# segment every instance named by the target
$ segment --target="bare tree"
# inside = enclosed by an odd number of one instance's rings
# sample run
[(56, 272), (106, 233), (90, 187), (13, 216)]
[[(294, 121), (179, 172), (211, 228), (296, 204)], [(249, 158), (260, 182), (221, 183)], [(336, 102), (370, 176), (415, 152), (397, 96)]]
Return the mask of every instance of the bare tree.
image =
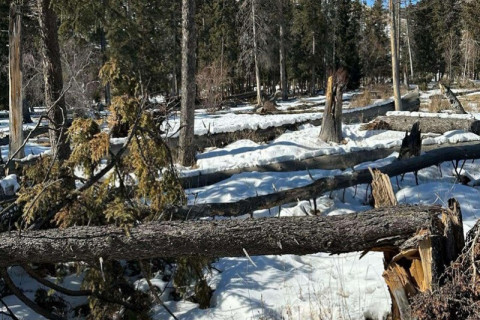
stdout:
[(257, 104), (258, 106), (262, 105), (261, 85), (260, 62), (268, 49), (267, 46), (267, 40), (270, 34), (270, 28), (268, 25), (268, 9), (269, 1), (265, 0), (245, 0), (241, 5), (237, 19), (241, 27), (240, 34), (241, 53), (240, 60), (248, 69), (253, 64), (255, 72), (257, 99)]
[[(21, 34), (22, 27), (21, 10), (21, 3), (13, 0), (10, 5), (9, 26), (9, 111), (9, 115), (10, 119), (9, 123), (10, 127), (9, 144), (9, 156), (13, 156), (15, 152), (18, 158), (23, 158), (24, 152), (22, 147), (23, 141), (23, 118), (22, 95), (22, 57)], [(17, 152), (20, 148), (21, 150)]]
[(397, 0), (389, 0), (390, 14), (390, 25), (391, 45), (392, 67), (392, 74), (394, 93), (395, 106), (395, 110), (399, 111), (402, 110), (402, 106), (400, 90), (399, 84), (400, 84), (399, 66), (398, 55), (398, 49), (397, 26), (396, 16)]
[(182, 81), (181, 86), (182, 90), (181, 107), (181, 118), (180, 125), (181, 125), (179, 141), (179, 162), (183, 165), (193, 165), (195, 160), (195, 148), (193, 144), (194, 132), (194, 117), (195, 107), (196, 85), (195, 77), (196, 67), (196, 42), (195, 13), (195, 0), (182, 0), (182, 31), (183, 35), (182, 40)]
[(286, 28), (285, 23), (284, 4), (284, 0), (279, 0), (279, 14), (280, 12), (279, 19), (279, 49), (280, 75), (280, 79), (282, 94), (282, 100), (288, 100), (288, 90), (286, 70), (286, 61), (285, 40), (285, 36)]

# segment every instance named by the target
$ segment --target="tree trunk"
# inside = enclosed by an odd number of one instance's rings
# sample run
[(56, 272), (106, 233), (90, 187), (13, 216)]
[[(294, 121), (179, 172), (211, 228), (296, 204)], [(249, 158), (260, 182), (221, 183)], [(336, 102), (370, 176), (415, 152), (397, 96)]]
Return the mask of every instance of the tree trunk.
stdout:
[[(409, 28), (408, 17), (407, 15), (406, 26), (406, 30), (407, 44), (409, 57), (410, 71), (410, 76), (413, 82), (414, 77), (413, 64), (412, 49), (411, 51), (410, 37)], [(411, 5), (411, 0), (410, 3), (409, 8)]]
[(398, 43), (397, 34), (396, 29), (397, 31), (396, 12), (396, 4), (393, 2), (399, 0), (389, 0), (390, 8), (390, 24), (391, 22), (390, 31), (391, 48), (392, 62), (392, 76), (394, 92), (395, 110), (400, 111), (402, 110), (402, 106), (400, 90), (400, 76), (399, 72), (398, 49), (397, 47)]
[(364, 125), (362, 129), (371, 130), (382, 130), (407, 131), (412, 127), (414, 123), (419, 122), (421, 131), (425, 133), (427, 132), (441, 134), (454, 130), (462, 130), (480, 135), (480, 121), (473, 119), (444, 118), (434, 117), (423, 117), (403, 115), (390, 115), (388, 116), (382, 116), (378, 117), (371, 123)]
[(256, 0), (251, 0), (252, 2), (252, 21), (253, 31), (254, 53), (254, 58), (255, 72), (256, 82), (257, 92), (256, 90), (257, 96), (257, 106), (261, 106), (262, 104), (261, 89), (261, 85), (260, 72), (258, 58), (258, 44), (256, 26)]
[(311, 76), (311, 81), (310, 94), (311, 96), (315, 96), (316, 92), (316, 85), (315, 87), (316, 79), (316, 64), (315, 60), (316, 50), (316, 42), (315, 33), (313, 33), (312, 36), (312, 64), (311, 69), (312, 67)]
[(182, 41), (182, 81), (181, 85), (182, 89), (181, 110), (181, 119), (180, 124), (181, 126), (179, 140), (179, 162), (185, 166), (190, 166), (194, 164), (195, 160), (195, 147), (193, 143), (194, 133), (195, 102), (196, 90), (195, 76), (196, 58), (196, 45), (195, 14), (195, 0), (182, 0), (182, 30), (183, 34)]
[[(107, 63), (107, 57), (106, 53), (107, 45), (105, 32), (103, 27), (101, 27), (100, 30), (100, 41), (103, 63)], [(104, 90), (104, 96), (105, 104), (106, 106), (110, 106), (111, 102), (111, 89), (110, 84), (108, 81), (105, 85)], [(105, 0), (104, 2), (103, 1), (105, 7)]]
[(9, 113), (9, 128), (10, 132), (9, 147), (9, 157), (12, 157), (16, 153), (17, 158), (24, 158), (24, 151), (21, 147), (23, 143), (23, 126), (22, 71), (22, 56), (21, 33), (21, 20), (22, 22), (21, 4), (13, 0), (10, 6), (9, 27)]
[(372, 210), (362, 213), (325, 217), (317, 216), (208, 221), (154, 222), (140, 225), (130, 229), (130, 235), (126, 234), (124, 229), (113, 226), (77, 227), (39, 231), (6, 232), (0, 235), (1, 266), (30, 263), (51, 263), (77, 261), (117, 260), (146, 259), (157, 257), (205, 256), (212, 257), (230, 257), (250, 255), (293, 254), (301, 255), (322, 252), (335, 254), (399, 246), (414, 235), (420, 229), (430, 227), (442, 210), (436, 206), (400, 206)]
[(284, 11), (283, 0), (279, 0), (280, 6), (280, 16), (281, 14), (280, 20), (279, 39), (279, 43), (280, 49), (279, 47), (280, 73), (280, 78), (282, 94), (282, 100), (284, 101), (288, 100), (288, 90), (286, 70), (286, 63), (285, 40), (285, 28)]
[(332, 142), (339, 143), (343, 140), (342, 133), (342, 115), (343, 93), (346, 83), (347, 75), (345, 70), (339, 69), (334, 76), (330, 76), (328, 80), (326, 104), (324, 112), (320, 135), (320, 139), (326, 142)]
[(57, 16), (52, 7), (50, 0), (37, 0), (38, 8), (38, 12), (43, 60), (43, 68), (45, 84), (45, 102), (48, 109), (49, 125), (49, 134), (53, 157), (61, 161), (68, 159), (70, 152), (70, 147), (67, 139), (66, 132), (68, 124), (63, 88), (63, 77), (58, 36), (58, 21)]

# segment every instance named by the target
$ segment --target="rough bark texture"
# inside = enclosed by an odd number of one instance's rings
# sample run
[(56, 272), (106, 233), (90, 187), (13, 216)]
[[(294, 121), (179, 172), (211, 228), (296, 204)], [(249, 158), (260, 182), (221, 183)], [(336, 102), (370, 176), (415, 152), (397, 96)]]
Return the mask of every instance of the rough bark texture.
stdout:
[[(9, 142), (9, 156), (11, 157), (23, 145), (23, 127), (22, 82), (22, 70), (21, 21), (21, 4), (17, 4), (16, 0), (12, 2), (10, 6), (9, 27), (9, 100), (9, 127), (10, 131)], [(24, 154), (23, 147), (16, 155), (17, 158), (23, 158)]]
[(195, 107), (196, 85), (195, 75), (196, 61), (196, 42), (195, 13), (195, 0), (182, 0), (182, 7), (182, 81), (181, 86), (182, 88), (180, 132), (179, 139), (179, 161), (182, 165), (189, 166), (194, 164), (195, 160), (194, 131), (194, 117)]
[(147, 223), (130, 229), (131, 236), (127, 236), (123, 229), (112, 226), (90, 227), (78, 227), (40, 231), (11, 232), (0, 234), (0, 266), (29, 263), (49, 263), (73, 261), (97, 261), (101, 256), (104, 260), (115, 259), (143, 259), (157, 257), (203, 256), (220, 257), (245, 256), (245, 251), (250, 255), (285, 254), (309, 254), (318, 252), (339, 253), (368, 250), (373, 248), (396, 247), (414, 235), (418, 229), (429, 228), (441, 211), (438, 206), (401, 206), (371, 210), (363, 213), (326, 217), (294, 217), (212, 221), (164, 222)]
[(288, 90), (286, 70), (286, 62), (285, 39), (285, 30), (284, 5), (283, 0), (279, 0), (279, 10), (281, 16), (279, 22), (280, 26), (279, 27), (279, 52), (280, 74), (280, 78), (282, 94), (282, 100), (288, 100)]
[(261, 106), (262, 105), (260, 77), (260, 71), (258, 59), (258, 47), (256, 19), (256, 2), (255, 0), (251, 0), (252, 12), (252, 21), (253, 35), (254, 53), (253, 51), (254, 59), (255, 74), (256, 82), (256, 89), (257, 101), (257, 105)]
[(456, 130), (462, 130), (478, 134), (480, 134), (480, 121), (475, 119), (462, 119), (448, 118), (426, 117), (410, 116), (393, 115), (389, 116), (381, 116), (376, 118), (374, 122), (365, 125), (363, 128), (367, 130), (384, 130), (405, 131), (409, 130), (417, 121), (419, 124), (419, 129), (424, 132), (443, 134), (449, 131)]
[(347, 74), (345, 70), (339, 69), (335, 75), (329, 77), (327, 87), (327, 100), (323, 116), (323, 119), (320, 134), (320, 139), (327, 142), (333, 142), (338, 143), (342, 141), (342, 115), (343, 95), (343, 91), (346, 86), (347, 80)]
[(451, 106), (455, 113), (460, 114), (467, 114), (467, 113), (464, 109), (461, 103), (457, 98), (456, 96), (449, 87), (440, 83), (439, 84), (442, 94), (444, 94), (447, 98)]
[(70, 152), (70, 147), (68, 142), (66, 133), (68, 122), (64, 96), (63, 93), (63, 77), (59, 43), (58, 38), (58, 21), (57, 16), (52, 7), (50, 0), (37, 0), (39, 25), (43, 62), (43, 68), (45, 84), (45, 103), (50, 110), (48, 114), (49, 120), (49, 131), (50, 141), (54, 156), (60, 161), (68, 159)]
[[(248, 198), (234, 203), (219, 203), (205, 204), (193, 206), (175, 207), (168, 210), (169, 214), (178, 216), (179, 218), (188, 216), (191, 217), (210, 216), (214, 215), (235, 216), (251, 213), (256, 210), (267, 209), (287, 203), (297, 202), (300, 199), (311, 199), (329, 191), (345, 188), (360, 184), (369, 183), (373, 180), (368, 169), (356, 171), (347, 175), (340, 175), (318, 179), (312, 183), (306, 186), (278, 192), (276, 193)], [(405, 173), (412, 172), (447, 161), (466, 159), (476, 159), (480, 158), (480, 144), (476, 144), (469, 146), (464, 146), (441, 148), (426, 153), (418, 157), (396, 161), (388, 165), (378, 168), (383, 173), (391, 177)]]
[(398, 51), (397, 28), (396, 13), (396, 9), (395, 0), (389, 0), (390, 14), (390, 29), (392, 65), (392, 75), (394, 94), (395, 106), (395, 110), (399, 111), (403, 110), (402, 105), (400, 90), (400, 75), (399, 70)]

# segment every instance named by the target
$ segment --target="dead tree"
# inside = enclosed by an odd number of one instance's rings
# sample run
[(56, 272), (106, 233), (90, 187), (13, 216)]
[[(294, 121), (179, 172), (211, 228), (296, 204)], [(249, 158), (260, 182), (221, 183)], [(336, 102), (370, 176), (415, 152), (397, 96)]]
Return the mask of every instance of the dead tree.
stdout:
[(434, 116), (430, 117), (407, 115), (388, 115), (386, 116), (379, 116), (374, 121), (363, 126), (362, 129), (367, 130), (384, 130), (405, 131), (412, 127), (415, 123), (419, 122), (419, 128), (424, 132), (443, 134), (449, 131), (458, 130), (462, 130), (480, 135), (480, 121), (473, 118), (469, 119), (465, 119), (450, 117), (438, 117)]
[(405, 159), (419, 156), (421, 152), (422, 141), (421, 136), (421, 131), (419, 128), (419, 122), (414, 122), (409, 135), (408, 131), (405, 132), (405, 136), (402, 142), (401, 148), (399, 154), (398, 159)]
[(181, 115), (179, 139), (179, 161), (182, 165), (189, 166), (194, 164), (195, 160), (195, 147), (193, 142), (194, 136), (194, 128), (196, 85), (195, 75), (196, 63), (196, 42), (195, 13), (195, 0), (182, 0), (182, 31), (183, 35), (182, 40), (182, 84)]
[(450, 104), (455, 113), (460, 114), (467, 114), (467, 113), (464, 109), (461, 103), (456, 96), (448, 86), (444, 85), (441, 83), (439, 83), (440, 88), (442, 93), (446, 96), (449, 101)]
[(439, 206), (400, 206), (370, 210), (366, 212), (328, 217), (314, 216), (249, 219), (240, 220), (192, 221), (173, 221), (145, 223), (130, 229), (128, 235), (123, 228), (112, 226), (89, 226), (37, 231), (7, 232), (0, 234), (0, 268), (16, 264), (39, 263), (51, 263), (73, 261), (97, 261), (101, 256), (103, 260), (136, 259), (147, 259), (155, 257), (175, 257), (188, 256), (225, 257), (244, 256), (246, 251), (249, 255), (285, 254), (295, 254), (299, 255), (323, 252), (336, 254), (357, 251), (374, 250), (380, 248), (398, 247), (413, 236), (419, 229), (428, 228), (442, 211)]
[(389, 0), (390, 14), (390, 35), (391, 45), (392, 67), (392, 74), (394, 94), (395, 110), (399, 111), (403, 110), (402, 105), (400, 89), (400, 80), (399, 63), (398, 50), (397, 25), (398, 23), (396, 14), (397, 8), (396, 2), (400, 0)]
[(327, 86), (326, 99), (326, 103), (319, 137), (322, 141), (339, 143), (343, 140), (342, 131), (342, 115), (343, 91), (347, 85), (348, 77), (347, 71), (343, 69), (339, 69), (335, 74), (329, 77)]
[(24, 152), (22, 147), (23, 141), (23, 121), (22, 88), (22, 51), (21, 38), (22, 22), (21, 3), (17, 1), (12, 1), (10, 5), (9, 26), (9, 111), (9, 126), (10, 130), (9, 143), (9, 156), (13, 157), (15, 153), (17, 158), (24, 158)]

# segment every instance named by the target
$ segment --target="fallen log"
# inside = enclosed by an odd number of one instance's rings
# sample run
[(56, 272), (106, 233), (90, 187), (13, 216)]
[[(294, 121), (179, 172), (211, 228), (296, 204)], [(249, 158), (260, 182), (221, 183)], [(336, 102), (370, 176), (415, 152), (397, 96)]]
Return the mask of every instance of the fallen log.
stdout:
[[(291, 160), (249, 167), (205, 173), (200, 171), (194, 173), (187, 176), (180, 177), (181, 184), (185, 189), (201, 187), (211, 185), (231, 177), (234, 175), (247, 172), (283, 172), (307, 170), (319, 169), (328, 170), (333, 170), (335, 169), (344, 170), (365, 162), (373, 161), (384, 158), (395, 152), (400, 152), (400, 146), (395, 146), (391, 148), (385, 148), (370, 150), (365, 150), (353, 151), (342, 154), (335, 154), (325, 155), (299, 160)], [(449, 146), (465, 146), (479, 143), (478, 141), (454, 144), (443, 144), (440, 146), (436, 144), (422, 146), (422, 150), (427, 151)]]
[[(186, 217), (202, 217), (219, 215), (222, 216), (237, 216), (251, 213), (256, 210), (266, 209), (282, 205), (288, 203), (296, 202), (300, 199), (310, 199), (315, 198), (326, 192), (354, 186), (360, 184), (370, 183), (372, 179), (369, 169), (365, 169), (348, 174), (329, 177), (319, 179), (310, 184), (303, 187), (286, 190), (271, 194), (247, 198), (233, 203), (210, 203), (191, 206), (175, 207), (170, 208), (166, 211), (169, 215), (183, 219)], [(480, 144), (476, 144), (469, 146), (464, 146), (441, 148), (431, 151), (417, 157), (406, 159), (396, 161), (378, 169), (391, 177), (410, 172), (416, 171), (448, 161), (480, 158)]]
[(404, 131), (408, 130), (417, 122), (419, 122), (420, 130), (425, 133), (427, 132), (434, 133), (443, 134), (449, 131), (458, 130), (462, 130), (480, 135), (480, 121), (473, 118), (450, 117), (445, 118), (443, 113), (442, 117), (430, 117), (410, 115), (395, 115), (379, 116), (372, 122), (362, 126), (362, 129), (367, 130), (385, 130)]
[(461, 103), (456, 96), (448, 86), (442, 84), (442, 83), (438, 83), (442, 93), (443, 94), (447, 97), (451, 106), (455, 113), (460, 114), (467, 114), (467, 113), (464, 109)]
[(124, 229), (110, 225), (106, 226), (75, 227), (64, 229), (54, 229), (38, 231), (7, 232), (0, 234), (0, 267), (30, 263), (52, 263), (74, 261), (83, 261), (114, 260), (147, 259), (158, 257), (203, 256), (212, 257), (230, 257), (250, 255), (291, 254), (301, 255), (322, 252), (334, 254), (383, 248), (399, 247), (420, 229), (430, 229), (439, 220), (438, 216), (443, 210), (437, 206), (399, 206), (387, 208), (375, 209), (361, 213), (324, 217), (315, 216), (208, 221), (185, 221), (153, 222), (134, 227), (129, 230), (130, 236), (126, 234)]

